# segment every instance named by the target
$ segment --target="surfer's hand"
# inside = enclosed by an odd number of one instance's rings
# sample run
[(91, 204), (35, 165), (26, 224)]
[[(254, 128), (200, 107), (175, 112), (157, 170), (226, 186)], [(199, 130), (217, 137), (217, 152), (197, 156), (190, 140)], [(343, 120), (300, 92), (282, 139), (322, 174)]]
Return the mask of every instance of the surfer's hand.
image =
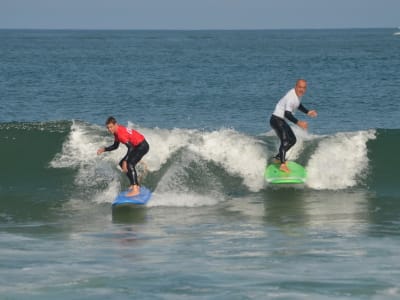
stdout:
[(305, 130), (307, 130), (308, 127), (308, 123), (305, 121), (300, 121), (300, 119), (297, 123), (298, 126)]
[(309, 116), (315, 118), (313, 117), (317, 117), (318, 114), (317, 113), (315, 110), (311, 110), (306, 114)]
[(127, 173), (128, 171), (127, 167), (127, 163), (128, 162), (124, 161), (122, 163), (122, 172)]
[(99, 155), (104, 152), (105, 152), (105, 149), (103, 148), (99, 148), (97, 151), (97, 155)]

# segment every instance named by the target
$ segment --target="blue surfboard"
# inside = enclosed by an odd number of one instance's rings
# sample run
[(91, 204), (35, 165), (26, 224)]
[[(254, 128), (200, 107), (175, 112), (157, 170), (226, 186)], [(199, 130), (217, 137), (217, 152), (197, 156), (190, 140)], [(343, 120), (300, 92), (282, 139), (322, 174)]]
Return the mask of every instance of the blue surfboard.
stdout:
[(118, 195), (115, 199), (112, 204), (113, 207), (124, 205), (144, 205), (150, 200), (152, 193), (149, 189), (143, 186), (140, 187), (140, 192), (138, 195), (130, 197), (126, 196), (126, 194), (130, 191), (124, 191), (118, 194)]

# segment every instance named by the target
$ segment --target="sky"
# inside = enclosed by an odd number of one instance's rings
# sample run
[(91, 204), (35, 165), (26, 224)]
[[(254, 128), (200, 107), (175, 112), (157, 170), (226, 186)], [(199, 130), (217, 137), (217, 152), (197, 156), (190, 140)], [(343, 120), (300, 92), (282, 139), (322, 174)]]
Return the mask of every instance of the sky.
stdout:
[(217, 29), (299, 29), (340, 28), (395, 28), (400, 26), (400, 0), (195, 0), (57, 0), (0, 0), (0, 28), (5, 29), (11, 28), (24, 29), (181, 29), (186, 30)]

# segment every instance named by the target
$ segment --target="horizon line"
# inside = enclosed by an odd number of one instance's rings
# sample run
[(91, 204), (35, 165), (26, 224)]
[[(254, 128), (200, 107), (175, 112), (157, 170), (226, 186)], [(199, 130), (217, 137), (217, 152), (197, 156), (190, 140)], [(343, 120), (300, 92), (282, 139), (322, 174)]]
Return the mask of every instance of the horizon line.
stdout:
[(74, 31), (72, 30), (79, 31), (263, 31), (272, 30), (270, 31), (279, 30), (343, 30), (366, 29), (398, 29), (398, 26), (390, 27), (383, 26), (381, 27), (304, 27), (290, 28), (292, 27), (284, 28), (221, 28), (67, 28), (69, 27), (61, 28), (49, 28), (35, 27), (31, 28), (19, 27), (0, 27), (0, 30), (39, 30), (46, 31), (44, 30), (53, 31)]

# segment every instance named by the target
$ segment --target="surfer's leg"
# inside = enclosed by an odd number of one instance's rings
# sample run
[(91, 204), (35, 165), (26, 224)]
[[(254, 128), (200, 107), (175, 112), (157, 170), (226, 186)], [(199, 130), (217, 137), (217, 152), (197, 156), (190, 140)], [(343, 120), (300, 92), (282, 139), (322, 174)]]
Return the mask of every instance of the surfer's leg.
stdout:
[(280, 144), (279, 151), (275, 158), (280, 160), (281, 164), (284, 164), (286, 160), (286, 152), (289, 145), (288, 132), (288, 131), (286, 127), (288, 127), (290, 131), (290, 126), (282, 119), (273, 115), (271, 116), (270, 123), (271, 127), (273, 128), (280, 140)]
[[(272, 115), (270, 119), (270, 125), (272, 129), (273, 129), (280, 140), (282, 145), (281, 131), (281, 127), (279, 125), (279, 118), (273, 115)], [(279, 151), (277, 155), (275, 155), (273, 159), (278, 161), (282, 162), (281, 152)]]
[(280, 166), (280, 170), (288, 173), (290, 171), (287, 166), (286, 161), (286, 154), (289, 149), (296, 143), (296, 138), (293, 132), (290, 127), (285, 121), (285, 120), (280, 118), (273, 115), (270, 120), (271, 126), (275, 131), (280, 140), (279, 152), (275, 159), (279, 159), (281, 164)]
[(139, 183), (138, 182), (137, 173), (135, 168), (129, 161), (127, 167), (128, 171), (126, 174), (128, 178), (130, 183), (130, 188), (129, 186), (130, 191), (127, 194), (128, 197), (134, 196), (140, 193)]
[(132, 196), (136, 195), (140, 193), (140, 186), (138, 180), (137, 172), (135, 166), (149, 150), (149, 146), (147, 142), (144, 140), (141, 144), (136, 147), (128, 159), (128, 170), (127, 175), (130, 181), (130, 185), (131, 191), (126, 195), (128, 196)]
[(296, 142), (296, 138), (290, 126), (285, 122), (283, 125), (282, 143), (281, 144), (280, 150), (282, 154), (281, 154), (283, 158), (283, 162), (281, 163), (280, 170), (286, 172), (286, 173), (290, 172), (289, 168), (287, 167), (286, 160), (286, 154), (289, 149), (294, 146)]
[(294, 146), (296, 142), (296, 138), (290, 126), (285, 122), (282, 126), (282, 133), (283, 131), (282, 137), (282, 141), (280, 149), (282, 159), (281, 162), (280, 170), (288, 173), (290, 171), (286, 163), (286, 154), (289, 149)]
[[(135, 181), (131, 166), (129, 162), (127, 164), (127, 172), (126, 174), (130, 183), (130, 188), (132, 191)], [(122, 159), (119, 164), (122, 169), (122, 166), (124, 159)], [(131, 194), (130, 196), (132, 196)], [(137, 183), (137, 180), (136, 181)]]
[(295, 135), (293, 131), (290, 126), (289, 126), (286, 122), (284, 126), (285, 136), (285, 152), (286, 152), (296, 144), (297, 140)]

